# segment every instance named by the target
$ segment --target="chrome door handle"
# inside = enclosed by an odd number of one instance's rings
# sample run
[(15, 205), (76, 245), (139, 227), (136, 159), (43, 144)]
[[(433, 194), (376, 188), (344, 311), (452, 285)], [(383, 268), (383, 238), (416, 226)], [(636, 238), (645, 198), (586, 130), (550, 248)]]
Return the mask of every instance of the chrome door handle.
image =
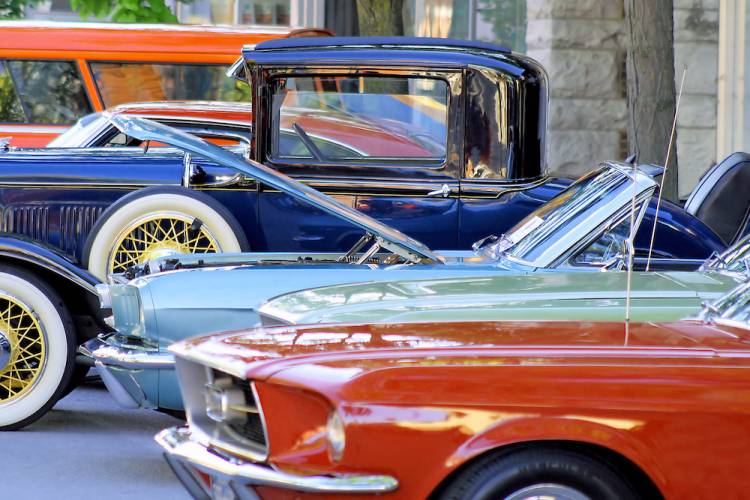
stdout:
[(449, 185), (445, 184), (443, 184), (440, 189), (434, 190), (427, 193), (428, 198), (429, 197), (435, 197), (440, 196), (444, 198), (446, 198), (450, 195), (452, 191)]

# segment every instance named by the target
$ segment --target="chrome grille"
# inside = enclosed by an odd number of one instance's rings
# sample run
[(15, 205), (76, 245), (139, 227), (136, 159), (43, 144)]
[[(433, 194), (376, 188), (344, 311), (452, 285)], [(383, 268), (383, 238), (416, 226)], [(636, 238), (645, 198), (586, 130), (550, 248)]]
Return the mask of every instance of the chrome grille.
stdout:
[(252, 383), (230, 375), (178, 357), (176, 363), (189, 423), (193, 431), (202, 435), (207, 444), (228, 453), (258, 462), (265, 461), (268, 449), (262, 411)]
[(248, 409), (252, 408), (254, 411), (250, 411), (244, 412), (244, 419), (231, 422), (228, 425), (231, 430), (242, 438), (266, 446), (265, 432), (263, 428), (263, 424), (260, 413), (251, 384), (249, 382), (232, 377), (233, 385), (242, 390), (243, 396)]

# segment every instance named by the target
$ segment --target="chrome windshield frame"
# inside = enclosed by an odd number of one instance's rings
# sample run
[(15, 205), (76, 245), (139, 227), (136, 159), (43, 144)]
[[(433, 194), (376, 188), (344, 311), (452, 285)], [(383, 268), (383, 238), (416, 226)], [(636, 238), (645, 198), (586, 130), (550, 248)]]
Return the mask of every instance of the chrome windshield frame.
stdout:
[[(643, 200), (651, 195), (657, 187), (656, 182), (646, 173), (633, 169), (632, 165), (616, 162), (603, 162), (600, 167), (621, 174), (611, 181), (614, 186), (613, 193), (608, 193), (602, 201), (589, 204), (562, 217), (547, 217), (539, 228), (546, 224), (554, 224), (547, 231), (551, 234), (560, 234), (560, 237), (544, 239), (540, 244), (547, 245), (533, 260), (526, 260), (511, 251), (530, 234), (525, 236), (517, 243), (499, 256), (500, 262), (505, 261), (514, 265), (532, 268), (548, 268), (564, 262), (571, 252), (580, 246), (582, 241), (590, 241), (591, 237), (607, 229), (615, 218), (632, 203), (635, 182), (635, 195), (637, 200)], [(647, 205), (647, 201), (640, 209), (636, 227), (640, 224)], [(557, 226), (571, 224), (571, 229), (561, 231)]]
[(705, 261), (699, 270), (702, 271), (712, 271), (741, 276), (750, 277), (750, 269), (737, 269), (738, 265), (742, 264), (743, 260), (750, 260), (750, 234), (747, 234), (731, 246), (720, 253), (715, 253)]
[[(710, 303), (704, 303), (702, 308), (698, 314), (696, 319), (709, 323), (731, 327), (735, 327), (750, 330), (750, 324), (748, 321), (750, 318), (750, 280), (739, 285), (721, 297)], [(743, 320), (736, 317), (739, 311), (745, 311), (744, 316), (749, 319)]]

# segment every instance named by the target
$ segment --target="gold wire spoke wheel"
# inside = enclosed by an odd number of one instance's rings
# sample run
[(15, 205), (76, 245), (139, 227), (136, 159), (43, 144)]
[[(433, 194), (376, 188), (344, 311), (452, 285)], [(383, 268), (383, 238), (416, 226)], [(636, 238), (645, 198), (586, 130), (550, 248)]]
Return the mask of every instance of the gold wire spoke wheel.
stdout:
[(7, 364), (0, 372), (0, 404), (20, 398), (34, 386), (43, 370), (46, 359), (46, 349), (47, 341), (46, 336), (36, 316), (29, 308), (14, 297), (0, 293), (0, 331), (9, 341), (11, 354)]
[(215, 253), (221, 250), (216, 238), (205, 226), (196, 219), (185, 215), (173, 213), (149, 214), (136, 220), (120, 232), (110, 255), (108, 269), (110, 273), (123, 273), (131, 266), (144, 263), (155, 258), (176, 253)]

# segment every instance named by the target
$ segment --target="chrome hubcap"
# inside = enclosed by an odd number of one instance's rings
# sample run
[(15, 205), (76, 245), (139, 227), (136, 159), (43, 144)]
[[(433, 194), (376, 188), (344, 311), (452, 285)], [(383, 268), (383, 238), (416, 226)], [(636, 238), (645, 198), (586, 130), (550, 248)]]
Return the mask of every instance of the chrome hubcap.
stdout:
[(590, 500), (589, 497), (578, 490), (567, 486), (550, 483), (529, 486), (508, 495), (504, 500)]
[(6, 335), (2, 332), (0, 332), (0, 372), (2, 372), (8, 364), (10, 360), (11, 356), (11, 344), (9, 340)]

